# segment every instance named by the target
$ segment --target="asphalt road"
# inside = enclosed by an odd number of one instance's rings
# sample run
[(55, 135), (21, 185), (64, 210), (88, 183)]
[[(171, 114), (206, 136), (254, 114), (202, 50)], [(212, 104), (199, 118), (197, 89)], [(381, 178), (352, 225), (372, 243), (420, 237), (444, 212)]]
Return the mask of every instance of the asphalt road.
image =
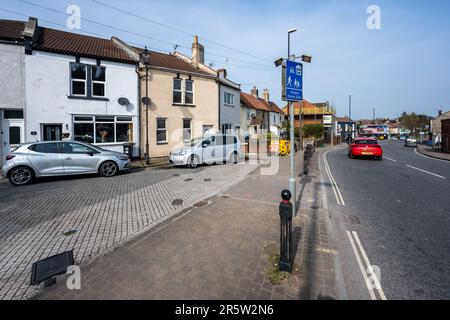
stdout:
[[(330, 185), (327, 189), (328, 206), (336, 235), (343, 272), (342, 276), (349, 298), (356, 299), (450, 299), (450, 163), (418, 155), (413, 148), (406, 148), (400, 141), (387, 141), (382, 143), (384, 154), (384, 161), (357, 159), (348, 159), (346, 147), (324, 154), (332, 175), (337, 186), (336, 191), (332, 188), (332, 179), (325, 173), (325, 179)], [(375, 284), (371, 271), (367, 272), (367, 265), (379, 266), (373, 269), (379, 281), (380, 286), (367, 286), (362, 270), (366, 270), (369, 281)], [(326, 168), (326, 163), (322, 161), (322, 166)]]

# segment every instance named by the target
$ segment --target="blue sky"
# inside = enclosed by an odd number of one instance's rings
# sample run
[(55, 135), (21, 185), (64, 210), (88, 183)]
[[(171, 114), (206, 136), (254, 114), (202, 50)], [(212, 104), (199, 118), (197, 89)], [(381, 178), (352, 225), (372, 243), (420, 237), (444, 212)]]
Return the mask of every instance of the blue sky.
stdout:
[[(83, 21), (79, 32), (89, 32), (109, 37), (115, 35), (135, 45), (147, 46), (155, 50), (169, 53), (173, 48), (173, 44), (180, 44), (179, 51), (189, 54), (193, 34), (198, 34), (205, 47), (206, 61), (217, 67), (227, 67), (229, 79), (242, 84), (243, 91), (249, 91), (254, 84), (261, 90), (268, 87), (272, 99), (282, 107), (280, 70), (274, 67), (273, 61), (279, 57), (287, 55), (287, 30), (295, 26), (299, 31), (292, 35), (291, 50), (295, 54), (308, 53), (313, 56), (313, 63), (304, 67), (304, 97), (312, 102), (329, 101), (335, 105), (339, 115), (348, 115), (348, 94), (353, 93), (352, 118), (372, 118), (372, 108), (376, 107), (376, 115), (382, 117), (395, 117), (403, 111), (412, 111), (434, 115), (441, 109), (450, 110), (450, 34), (450, 1), (372, 0), (297, 1), (195, 0), (158, 0), (150, 1), (136, 0), (120, 1), (98, 0), (182, 31), (176, 31), (101, 5), (91, 0), (51, 0), (45, 1), (25, 0), (63, 12), (73, 3), (81, 8), (81, 17), (129, 31), (125, 32)], [(0, 8), (38, 17), (41, 25), (61, 29), (50, 22), (65, 26), (67, 16), (15, 0), (5, 0), (0, 3)], [(366, 10), (369, 5), (378, 5), (381, 10), (381, 30), (368, 30), (366, 26), (367, 15)], [(0, 10), (0, 18), (24, 20), (23, 16)], [(144, 37), (130, 33), (138, 33)]]

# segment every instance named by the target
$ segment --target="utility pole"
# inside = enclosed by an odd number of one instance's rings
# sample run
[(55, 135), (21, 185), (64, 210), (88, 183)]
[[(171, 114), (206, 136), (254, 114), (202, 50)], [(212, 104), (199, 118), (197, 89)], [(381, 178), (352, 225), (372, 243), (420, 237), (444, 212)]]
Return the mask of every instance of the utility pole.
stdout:
[[(293, 204), (293, 214), (295, 217), (296, 208), (295, 210), (296, 196), (296, 185), (295, 162), (295, 133), (294, 129), (295, 123), (295, 110), (292, 110), (292, 103), (288, 100), (288, 105), (290, 117), (290, 156), (291, 164), (290, 162), (291, 169), (289, 181), (289, 189), (294, 199)], [(290, 37), (291, 33), (297, 32), (297, 29), (292, 29), (288, 31), (288, 60), (291, 60), (290, 49)]]

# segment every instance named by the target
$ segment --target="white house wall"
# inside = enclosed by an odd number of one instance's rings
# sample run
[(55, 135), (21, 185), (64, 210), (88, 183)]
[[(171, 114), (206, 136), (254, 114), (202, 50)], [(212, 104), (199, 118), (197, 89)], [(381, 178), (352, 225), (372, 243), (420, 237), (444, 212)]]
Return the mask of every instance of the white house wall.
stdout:
[[(62, 124), (62, 132), (71, 134), (68, 139), (73, 139), (73, 115), (90, 115), (133, 116), (133, 139), (136, 144), (134, 155), (137, 156), (139, 139), (138, 134), (138, 81), (134, 65), (112, 62), (101, 60), (101, 66), (106, 67), (105, 97), (110, 101), (103, 101), (84, 99), (69, 99), (70, 91), (70, 62), (75, 62), (75, 57), (71, 56), (44, 52), (34, 51), (32, 55), (25, 55), (25, 69), (26, 75), (25, 84), (27, 108), (25, 117), (27, 141), (43, 141), (42, 124)], [(107, 150), (123, 151), (123, 143), (108, 143), (99, 145)], [(96, 66), (96, 59), (81, 58), (79, 62)], [(120, 97), (126, 97), (131, 104), (127, 106), (122, 106), (117, 102)], [(37, 133), (32, 136), (32, 132)]]

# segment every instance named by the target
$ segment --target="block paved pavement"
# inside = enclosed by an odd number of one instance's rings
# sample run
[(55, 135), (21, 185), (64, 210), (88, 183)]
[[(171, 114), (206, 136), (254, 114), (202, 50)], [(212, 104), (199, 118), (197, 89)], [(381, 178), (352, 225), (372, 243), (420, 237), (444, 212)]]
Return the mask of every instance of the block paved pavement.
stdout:
[(0, 300), (24, 299), (35, 294), (39, 288), (29, 285), (32, 263), (44, 258), (73, 249), (76, 263), (83, 263), (112, 249), (173, 215), (205, 198), (213, 195), (243, 178), (256, 168), (256, 164), (225, 165), (203, 166), (194, 170), (185, 168), (140, 169), (127, 172), (111, 178), (104, 178), (96, 176), (86, 176), (42, 179), (33, 184), (21, 187), (11, 186), (6, 178), (0, 181)]
[(279, 224), (278, 207), (281, 190), (286, 187), (289, 173), (289, 158), (282, 158), (280, 172), (274, 176), (260, 175), (262, 169), (256, 170), (240, 183), (217, 195), (197, 207), (193, 207), (163, 223), (104, 256), (99, 257), (90, 263), (81, 265), (81, 290), (67, 290), (65, 277), (61, 277), (56, 285), (43, 289), (36, 299), (259, 299), (342, 299), (336, 288), (334, 257), (337, 253), (327, 227), (328, 212), (322, 208), (320, 181), (316, 154), (308, 177), (299, 178), (298, 193), (301, 208), (293, 222), (296, 272), (277, 286), (271, 283), (268, 276), (271, 265), (268, 258), (279, 249)]

